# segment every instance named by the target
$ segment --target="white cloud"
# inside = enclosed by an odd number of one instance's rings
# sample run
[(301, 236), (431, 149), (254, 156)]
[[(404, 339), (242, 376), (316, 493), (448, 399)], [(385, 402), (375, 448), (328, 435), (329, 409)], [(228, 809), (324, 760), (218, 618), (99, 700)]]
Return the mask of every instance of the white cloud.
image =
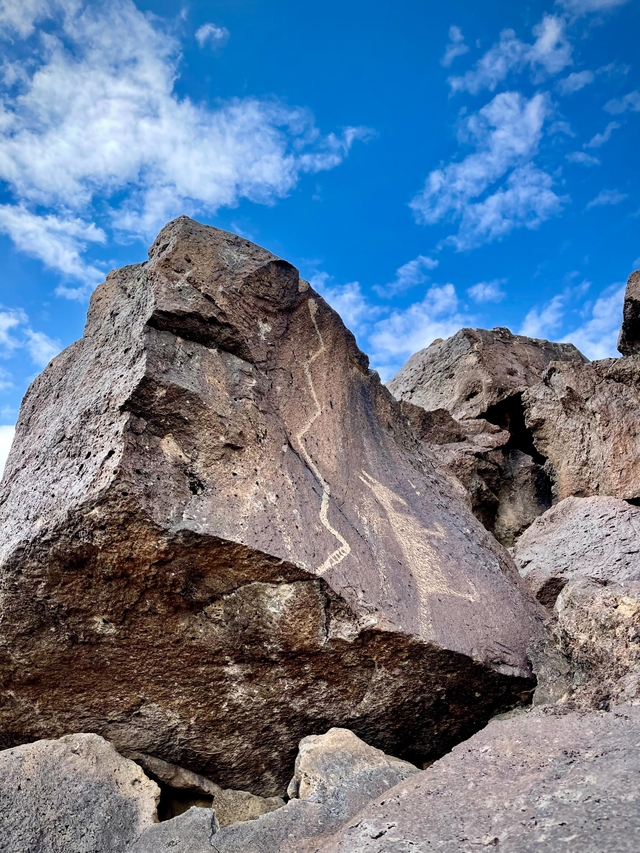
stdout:
[(391, 296), (427, 282), (430, 278), (425, 271), (437, 268), (439, 262), (427, 256), (419, 255), (414, 259), (401, 266), (397, 269), (394, 281), (382, 286), (378, 285), (374, 286), (374, 290), (382, 297)]
[(359, 282), (355, 281), (342, 285), (330, 284), (331, 278), (327, 273), (321, 272), (314, 275), (310, 278), (310, 285), (323, 296), (326, 300), (340, 315), (346, 326), (356, 334), (362, 334), (367, 329), (367, 324), (381, 313), (381, 309), (368, 301), (363, 293)]
[(572, 152), (566, 155), (566, 158), (569, 162), (576, 163), (588, 166), (592, 166), (599, 165), (601, 161), (596, 157), (585, 152), (577, 151), (579, 152)]
[(590, 13), (608, 11), (625, 5), (630, 0), (557, 0), (557, 3), (576, 16), (582, 16)]
[(617, 349), (617, 341), (622, 318), (622, 311), (625, 289), (625, 284), (616, 283), (607, 288), (596, 301), (591, 310), (590, 318), (564, 337), (564, 341), (574, 343), (589, 359), (599, 359), (618, 356)]
[(557, 87), (561, 94), (568, 95), (577, 92), (594, 81), (595, 77), (594, 73), (588, 70), (580, 72), (574, 72), (558, 82)]
[[(500, 237), (516, 227), (537, 227), (542, 221), (559, 212), (563, 200), (552, 191), (553, 178), (531, 164), (542, 136), (543, 124), (550, 111), (548, 96), (539, 93), (529, 100), (517, 92), (506, 92), (495, 96), (491, 102), (467, 120), (465, 128), (478, 150), (460, 162), (454, 162), (429, 174), (423, 190), (410, 203), (418, 220), (431, 225), (446, 218), (460, 220), (459, 233), (449, 239), (460, 251)], [(503, 185), (482, 201), (472, 202), (503, 177), (510, 172)]]
[(0, 356), (6, 356), (21, 345), (20, 341), (11, 332), (18, 329), (20, 325), (27, 322), (26, 314), (22, 310), (8, 309), (0, 310)]
[[(2, 226), (21, 247), (85, 286), (102, 277), (93, 265), (81, 260), (86, 243), (101, 239), (102, 231), (92, 224), (96, 198), (114, 227), (149, 236), (170, 217), (184, 212), (213, 211), (222, 206), (234, 206), (242, 198), (269, 204), (291, 192), (301, 175), (334, 168), (345, 159), (353, 142), (367, 133), (361, 128), (348, 128), (340, 134), (320, 135), (309, 112), (274, 100), (236, 99), (213, 109), (177, 95), (173, 88), (178, 74), (179, 46), (156, 19), (140, 12), (130, 0), (111, 0), (107, 3), (77, 3), (73, 0), (51, 0), (51, 31), (26, 60), (16, 59), (12, 64), (19, 84), (5, 90), (0, 116), (0, 175), (17, 202), (3, 207)], [(35, 17), (21, 19), (21, 32), (27, 33)], [(77, 289), (63, 288), (64, 292), (78, 296)]]
[(640, 109), (640, 92), (636, 90), (621, 98), (611, 100), (605, 104), (604, 109), (613, 114), (621, 114), (629, 110), (638, 112)]
[(616, 205), (620, 203), (629, 196), (626, 194), (622, 193), (615, 189), (613, 190), (603, 190), (592, 200), (587, 204), (586, 208), (587, 210), (597, 206)]
[(25, 38), (32, 34), (37, 20), (47, 15), (50, 9), (49, 3), (45, 0), (0, 0), (0, 29), (17, 33), (20, 37)]
[(442, 286), (432, 286), (427, 292), (423, 300), (411, 305), (406, 309), (392, 312), (390, 316), (377, 322), (368, 337), (370, 352), (372, 363), (380, 373), (384, 381), (390, 378), (402, 365), (410, 355), (427, 346), (436, 339), (449, 337), (462, 327), (471, 323), (473, 319), (459, 312), (458, 301), (454, 286), (449, 283)]
[(465, 54), (469, 51), (469, 47), (464, 42), (464, 38), (460, 28), (456, 26), (451, 26), (449, 32), (449, 43), (446, 47), (444, 56), (440, 63), (445, 67), (449, 67), (455, 58)]
[(608, 124), (604, 132), (596, 134), (589, 142), (584, 145), (585, 148), (597, 148), (608, 142), (614, 130), (618, 129), (622, 126), (617, 122), (613, 121)]
[(15, 427), (10, 425), (0, 425), (0, 478), (4, 469), (5, 463), (9, 453), (15, 432)]
[(497, 85), (505, 79), (511, 70), (521, 70), (529, 65), (537, 78), (541, 73), (556, 74), (572, 62), (570, 45), (566, 37), (564, 20), (559, 16), (545, 15), (540, 23), (533, 28), (533, 33), (536, 38), (534, 44), (527, 44), (519, 40), (513, 30), (509, 29), (502, 31), (499, 41), (479, 60), (474, 69), (461, 76), (448, 78), (452, 92), (465, 91), (475, 94), (485, 88), (494, 91)]
[(565, 294), (557, 295), (541, 309), (534, 308), (529, 311), (519, 331), (519, 334), (535, 338), (551, 338), (556, 331), (560, 328), (564, 314)]
[(569, 122), (564, 121), (556, 121), (551, 124), (548, 131), (550, 135), (561, 133), (566, 135), (570, 137), (575, 137), (575, 133), (572, 129)]
[[(29, 324), (29, 318), (22, 309), (4, 309), (0, 307), (0, 357), (10, 357), (17, 349), (26, 348), (34, 364), (38, 367), (44, 367), (62, 348), (60, 342), (51, 338), (42, 332), (34, 331)], [(2, 387), (3, 376), (0, 372), (0, 390)], [(3, 381), (8, 381), (6, 373)]]
[(229, 30), (224, 27), (218, 26), (212, 23), (205, 23), (195, 32), (195, 37), (200, 47), (204, 47), (208, 42), (213, 46), (221, 46), (227, 42), (230, 35)]
[(61, 351), (62, 347), (60, 341), (52, 339), (44, 333), (40, 332), (36, 332), (29, 328), (25, 332), (27, 340), (25, 345), (34, 364), (39, 367), (44, 367)]
[(0, 367), (0, 391), (4, 391), (9, 389), (13, 387), (13, 376), (6, 370)]
[(476, 303), (496, 303), (501, 301), (507, 295), (501, 286), (506, 283), (507, 279), (494, 279), (496, 280), (480, 282), (468, 288), (467, 293)]

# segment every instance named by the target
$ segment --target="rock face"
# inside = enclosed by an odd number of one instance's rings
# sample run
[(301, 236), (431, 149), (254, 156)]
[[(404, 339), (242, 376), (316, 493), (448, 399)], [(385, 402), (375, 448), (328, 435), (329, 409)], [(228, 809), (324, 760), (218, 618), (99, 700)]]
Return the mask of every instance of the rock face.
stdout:
[(296, 268), (245, 240), (181, 217), (163, 230), (150, 250), (150, 261), (114, 272), (93, 294), (84, 337), (56, 358), (26, 394), (0, 493), (0, 572), (2, 599), (0, 643), (0, 720), (5, 744), (74, 730), (97, 731), (123, 751), (138, 751), (184, 767), (224, 786), (270, 797), (284, 792), (300, 737), (338, 725), (347, 726), (378, 748), (420, 761), (438, 756), (500, 711), (524, 700), (533, 686), (525, 649), (540, 629), (536, 608), (507, 553), (483, 530), (415, 435), (335, 312), (299, 278)]
[(570, 579), (580, 577), (606, 583), (640, 582), (640, 509), (616, 498), (599, 496), (587, 498), (567, 498), (538, 518), (521, 537), (515, 547), (514, 556), (520, 572), (539, 601), (547, 607), (553, 607), (557, 596)]
[(555, 343), (512, 334), (506, 327), (489, 330), (465, 328), (446, 340), (415, 353), (387, 385), (396, 398), (410, 402), (427, 410), (446, 409), (458, 420), (481, 417), (506, 399), (520, 393), (526, 388), (539, 382), (548, 365), (554, 361), (582, 364), (588, 361), (572, 344)]
[(623, 320), (618, 343), (618, 350), (622, 355), (627, 356), (640, 353), (640, 271), (635, 271), (628, 279), (625, 296), (623, 312)]
[[(503, 721), (496, 721), (428, 769), (404, 781), (365, 808), (332, 838), (311, 848), (315, 853), (421, 853), (436, 850), (446, 853), (470, 853), (487, 848), (507, 853), (556, 853), (561, 850), (578, 850), (582, 853), (635, 853), (640, 833), (640, 749), (640, 707), (625, 706), (611, 713), (557, 715), (536, 711)], [(296, 850), (293, 844), (286, 853)]]
[(136, 764), (123, 758), (103, 738), (90, 734), (73, 734), (55, 741), (43, 740), (0, 752), (0, 849), (8, 853), (124, 853), (156, 819), (156, 807), (160, 794), (158, 786), (148, 779)]
[(640, 355), (622, 359), (607, 359), (587, 364), (556, 363), (549, 367), (539, 385), (527, 389), (522, 396), (527, 428), (533, 436), (537, 452), (547, 460), (547, 468), (551, 472), (555, 499), (561, 500), (571, 495), (584, 497), (600, 494), (626, 499), (640, 498), (640, 434), (638, 428), (640, 416)]
[(302, 740), (295, 766), (295, 774), (289, 786), (289, 795), (293, 797), (285, 807), (253, 821), (216, 831), (212, 811), (193, 809), (172, 821), (152, 827), (132, 849), (132, 853), (208, 853), (213, 848), (220, 853), (273, 853), (293, 849), (300, 853), (315, 846), (315, 839), (334, 831), (376, 797), (419, 771), (414, 765), (386, 755), (367, 745), (348, 730), (335, 728), (321, 736), (311, 736)]

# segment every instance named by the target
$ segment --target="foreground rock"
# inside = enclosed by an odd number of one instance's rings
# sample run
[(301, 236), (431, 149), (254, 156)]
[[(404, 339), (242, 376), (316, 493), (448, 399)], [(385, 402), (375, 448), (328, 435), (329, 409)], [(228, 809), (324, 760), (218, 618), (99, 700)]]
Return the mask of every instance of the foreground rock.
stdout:
[(132, 849), (131, 853), (208, 853), (214, 848), (219, 853), (279, 853), (293, 848), (300, 853), (317, 838), (335, 830), (377, 796), (419, 771), (415, 766), (387, 755), (367, 745), (348, 730), (335, 728), (321, 736), (310, 736), (302, 740), (295, 766), (295, 774), (287, 790), (292, 798), (285, 807), (253, 821), (218, 830), (216, 824), (217, 811), (193, 809), (174, 820), (152, 827)]
[(502, 414), (495, 407), (539, 382), (550, 362), (557, 361), (579, 364), (589, 361), (571, 344), (554, 343), (512, 334), (508, 329), (499, 327), (489, 330), (464, 328), (446, 340), (437, 342), (413, 355), (387, 385), (396, 398), (410, 402), (427, 410), (446, 409), (457, 419), (486, 417), (487, 413)]
[[(332, 838), (310, 848), (315, 853), (424, 853), (435, 850), (445, 853), (470, 853), (487, 848), (507, 853), (555, 853), (569, 849), (589, 853), (636, 853), (640, 827), (640, 707), (621, 707), (613, 713), (569, 714), (562, 716), (536, 711), (503, 721), (496, 721), (422, 773), (410, 777), (367, 807)], [(297, 847), (293, 844), (286, 853), (294, 853)]]
[(622, 355), (627, 356), (640, 353), (640, 271), (636, 271), (629, 277), (626, 288), (623, 312), (623, 320), (618, 343), (618, 350)]
[(0, 493), (0, 572), (2, 600), (0, 647), (0, 722), (6, 743), (76, 730), (100, 732), (122, 751), (137, 751), (186, 768), (220, 785), (264, 796), (283, 795), (301, 737), (334, 725), (346, 725), (378, 748), (420, 761), (436, 757), (483, 725), (494, 714), (526, 699), (533, 685), (525, 650), (539, 629), (537, 610), (510, 558), (474, 519), (456, 488), (440, 473), (336, 314), (299, 277), (296, 268), (239, 237), (180, 218), (164, 229), (150, 250), (150, 262), (114, 271), (92, 296), (84, 338), (55, 358), (26, 394)]
[(6, 853), (116, 853), (127, 850), (156, 819), (156, 807), (161, 792), (156, 784), (148, 779), (136, 764), (123, 758), (103, 738), (90, 734), (73, 734), (56, 741), (44, 740), (0, 752), (0, 849)]
[(554, 499), (561, 500), (572, 495), (583, 497), (600, 494), (625, 499), (640, 498), (640, 433), (637, 427), (640, 416), (640, 355), (621, 359), (607, 359), (586, 364), (555, 363), (548, 369), (540, 383), (522, 394), (526, 426), (533, 438), (537, 452), (547, 460), (546, 465), (553, 481)]
[(616, 498), (606, 497), (574, 498), (570, 496), (538, 518), (520, 538), (514, 550), (514, 556), (520, 572), (538, 600), (547, 607), (553, 607), (556, 599), (568, 580), (580, 577), (606, 583), (640, 582), (640, 509)]

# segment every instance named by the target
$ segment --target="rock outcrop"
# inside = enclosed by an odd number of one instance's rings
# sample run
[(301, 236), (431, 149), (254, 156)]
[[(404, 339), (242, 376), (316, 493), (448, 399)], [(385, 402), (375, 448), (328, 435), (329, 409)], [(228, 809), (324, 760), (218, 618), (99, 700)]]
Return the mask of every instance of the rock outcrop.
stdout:
[[(436, 849), (442, 853), (465, 853), (494, 848), (502, 853), (557, 853), (561, 850), (578, 850), (582, 853), (635, 853), (640, 832), (640, 749), (640, 707), (625, 706), (612, 713), (570, 714), (559, 716), (552, 712), (535, 711), (509, 720), (496, 721), (428, 769), (404, 781), (365, 808), (332, 838), (309, 849), (315, 853), (425, 853)], [(286, 853), (295, 853), (293, 844)]]
[(55, 741), (43, 740), (0, 752), (0, 849), (6, 853), (124, 853), (157, 820), (156, 808), (160, 795), (158, 786), (148, 779), (137, 765), (119, 755), (110, 744), (94, 734), (72, 734)]
[(300, 853), (315, 846), (315, 840), (336, 830), (371, 801), (400, 782), (419, 772), (415, 766), (387, 755), (369, 746), (346, 729), (331, 729), (325, 735), (303, 738), (295, 765), (295, 774), (288, 787), (289, 794), (292, 798), (285, 807), (250, 822), (218, 830), (212, 810), (193, 809), (176, 819), (150, 828), (132, 848), (131, 853), (210, 853), (212, 848), (221, 853), (279, 853), (290, 850)]
[(421, 761), (439, 756), (501, 711), (527, 699), (533, 683), (525, 649), (539, 630), (538, 611), (508, 554), (482, 529), (414, 432), (334, 311), (300, 279), (296, 268), (241, 238), (182, 218), (163, 228), (145, 263), (114, 271), (92, 296), (84, 338), (57, 356), (26, 394), (0, 492), (0, 573), (2, 600), (0, 643), (0, 721), (5, 745), (75, 730), (98, 732), (124, 751), (137, 751), (186, 768), (224, 786), (268, 797), (284, 793), (300, 737), (341, 724), (387, 752)]
[(618, 350), (624, 357), (640, 353), (640, 270), (632, 273), (628, 280), (625, 294), (622, 325), (618, 342)]
[(397, 399), (408, 401), (429, 411), (442, 408), (448, 410), (457, 420), (484, 417), (493, 412), (500, 415), (500, 404), (538, 382), (551, 362), (558, 361), (581, 365), (588, 361), (573, 344), (554, 343), (513, 334), (508, 329), (499, 327), (491, 330), (464, 328), (449, 338), (414, 354), (387, 385)]

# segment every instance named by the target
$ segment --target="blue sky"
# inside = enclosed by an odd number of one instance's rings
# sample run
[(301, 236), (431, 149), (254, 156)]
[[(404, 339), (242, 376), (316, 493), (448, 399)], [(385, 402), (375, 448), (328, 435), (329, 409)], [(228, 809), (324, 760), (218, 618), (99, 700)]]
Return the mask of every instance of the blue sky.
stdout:
[(147, 247), (163, 223), (183, 213), (246, 236), (292, 262), (338, 309), (385, 380), (416, 350), (465, 326), (504, 326), (528, 335), (574, 341), (591, 359), (615, 355), (624, 281), (640, 263), (640, 80), (637, 56), (640, 0), (549, 0), (531, 3), (411, 0), (325, 0), (320, 4), (275, 0), (176, 1), (172, 0), (0, 0), (1, 76), (0, 149), (0, 468), (26, 386), (54, 354), (81, 335), (89, 294), (111, 268), (145, 259)]

